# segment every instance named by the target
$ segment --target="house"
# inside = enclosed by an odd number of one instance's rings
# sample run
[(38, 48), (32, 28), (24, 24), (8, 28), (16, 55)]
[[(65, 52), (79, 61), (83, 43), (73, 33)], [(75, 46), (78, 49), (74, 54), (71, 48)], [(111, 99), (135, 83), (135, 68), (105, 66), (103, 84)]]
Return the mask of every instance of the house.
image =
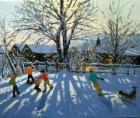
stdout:
[[(132, 48), (125, 50), (125, 51), (121, 56), (125, 61), (125, 63), (131, 63), (140, 65), (140, 40), (138, 39), (137, 38), (138, 43), (137, 41), (137, 46), (133, 46)], [(96, 56), (97, 54), (100, 61), (100, 63), (111, 64), (112, 62), (112, 58), (111, 54), (112, 55), (108, 47), (108, 43), (107, 40), (101, 40), (101, 44), (100, 46), (96, 46)]]
[[(126, 51), (124, 54), (125, 57), (128, 58), (129, 60), (133, 60), (133, 62), (131, 62), (138, 65), (140, 65), (140, 46), (139, 47), (135, 47)], [(140, 45), (140, 44), (139, 44)]]
[(13, 46), (10, 52), (16, 56), (22, 53), (22, 49), (24, 48), (25, 44), (17, 44), (13, 45)]
[(58, 55), (57, 54), (57, 50), (56, 45), (34, 45), (36, 44), (28, 45), (26, 44), (22, 50), (22, 55), (26, 58), (31, 61), (45, 61), (49, 59), (52, 60), (57, 60)]

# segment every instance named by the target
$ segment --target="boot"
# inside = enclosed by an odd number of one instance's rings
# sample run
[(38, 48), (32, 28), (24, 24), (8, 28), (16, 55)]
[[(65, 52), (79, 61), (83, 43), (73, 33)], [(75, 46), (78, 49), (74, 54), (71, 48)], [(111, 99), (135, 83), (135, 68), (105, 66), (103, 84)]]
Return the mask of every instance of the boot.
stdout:
[(53, 89), (53, 86), (51, 84), (50, 89)]
[(16, 86), (13, 86), (13, 98), (16, 97)]
[(15, 96), (17, 95), (13, 95), (13, 98), (17, 97)]
[(41, 89), (39, 88), (38, 87), (37, 92), (41, 92)]
[(38, 86), (37, 85), (33, 88), (38, 91), (38, 92), (42, 90), (38, 87), (40, 86)]
[(46, 89), (44, 89), (43, 91), (45, 94), (46, 90)]
[(18, 95), (20, 94), (20, 93), (18, 89), (17, 85), (16, 84), (15, 88)]
[(29, 80), (27, 80), (26, 84), (30, 84)]

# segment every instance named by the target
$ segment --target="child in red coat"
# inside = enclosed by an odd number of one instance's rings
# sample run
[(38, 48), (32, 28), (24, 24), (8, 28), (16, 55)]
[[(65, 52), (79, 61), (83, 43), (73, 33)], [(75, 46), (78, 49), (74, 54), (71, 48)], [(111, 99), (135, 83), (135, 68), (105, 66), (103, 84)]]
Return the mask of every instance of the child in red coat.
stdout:
[(41, 72), (40, 70), (41, 74), (38, 78), (38, 79), (35, 83), (35, 87), (33, 88), (39, 91), (41, 91), (39, 87), (40, 83), (41, 83), (41, 79), (43, 79), (45, 81), (44, 84), (44, 91), (42, 92), (46, 92), (47, 88), (47, 85), (50, 86), (51, 90), (53, 87), (53, 86), (54, 85), (50, 84), (48, 76), (45, 72), (45, 70), (41, 70)]

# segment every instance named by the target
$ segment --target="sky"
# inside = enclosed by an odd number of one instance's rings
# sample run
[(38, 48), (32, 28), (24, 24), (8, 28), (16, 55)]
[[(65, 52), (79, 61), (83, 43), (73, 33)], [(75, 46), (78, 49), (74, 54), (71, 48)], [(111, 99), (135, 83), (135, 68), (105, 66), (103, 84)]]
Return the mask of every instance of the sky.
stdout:
[[(13, 18), (12, 12), (14, 11), (14, 6), (15, 6), (19, 5), (22, 0), (0, 0), (0, 14), (1, 14), (0, 16), (2, 17), (6, 17), (8, 21), (12, 20)], [(129, 9), (127, 8), (133, 7), (132, 11), (133, 15), (132, 13), (132, 18), (135, 20), (133, 21), (140, 22), (140, 11), (139, 13), (140, 9), (140, 0), (121, 0), (121, 2), (122, 4), (127, 3), (129, 3), (128, 7), (127, 5), (126, 14)], [(95, 0), (96, 3), (103, 11), (105, 7), (106, 8), (109, 3), (110, 0)]]
[[(134, 20), (135, 21), (140, 23), (140, 0), (120, 0), (121, 2), (121, 4), (126, 4), (125, 8), (126, 6), (125, 10), (127, 14), (128, 12), (130, 7), (132, 10), (132, 17)], [(111, 0), (95, 0), (95, 2), (96, 2), (99, 7), (100, 5), (100, 8), (104, 10), (104, 8), (105, 8), (109, 5), (109, 1)], [(117, 1), (119, 0), (114, 0)]]
[[(16, 6), (20, 5), (22, 0), (0, 0), (0, 18), (2, 18), (6, 17), (7, 22), (8, 21), (13, 21), (15, 19), (13, 15), (14, 9), (15, 11), (15, 6)], [(133, 11), (132, 18), (133, 18), (135, 22), (140, 23), (140, 0), (121, 0), (121, 3), (124, 4), (128, 3), (128, 5), (125, 10), (126, 14), (128, 12), (129, 8), (134, 8), (132, 9)], [(98, 5), (101, 10), (104, 10), (109, 5), (109, 1), (111, 0), (95, 0), (96, 5)], [(103, 22), (103, 20), (101, 19), (99, 19), (99, 15), (98, 17), (99, 21)], [(98, 34), (100, 31), (99, 29), (99, 31)], [(114, 0), (116, 1), (118, 0)], [(10, 23), (12, 22), (8, 22)]]

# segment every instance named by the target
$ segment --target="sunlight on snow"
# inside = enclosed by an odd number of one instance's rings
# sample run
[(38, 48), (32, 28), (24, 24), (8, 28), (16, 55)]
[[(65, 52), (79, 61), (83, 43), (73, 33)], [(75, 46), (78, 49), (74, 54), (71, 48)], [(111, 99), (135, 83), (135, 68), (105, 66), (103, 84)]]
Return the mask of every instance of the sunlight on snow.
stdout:
[(58, 78), (58, 76), (60, 75), (56, 74), (56, 78)]
[(30, 95), (32, 96), (36, 94), (36, 93), (35, 89), (34, 91), (32, 91)]
[(50, 73), (52, 74), (48, 74), (49, 78), (53, 78), (58, 74), (54, 74)]
[(63, 78), (67, 77), (66, 76), (65, 72), (63, 75)]
[(128, 83), (133, 83), (127, 78), (125, 78), (125, 81)]
[(59, 109), (57, 113), (61, 115), (63, 115), (63, 111), (62, 113)]
[(21, 102), (19, 107), (18, 108), (19, 111), (26, 103), (27, 101), (27, 103), (31, 100), (28, 98), (24, 98)]
[(127, 78), (122, 78), (120, 79), (119, 77), (118, 81), (119, 79), (119, 83), (125, 84), (129, 84), (132, 83), (131, 80), (130, 80)]
[(78, 76), (77, 75), (73, 75), (73, 79), (78, 81)]
[(86, 82), (86, 76), (79, 76), (79, 79), (84, 82)]
[(79, 89), (81, 87), (80, 83), (77, 82), (76, 84)]
[(59, 105), (58, 104), (61, 100), (61, 95), (59, 90), (57, 96), (57, 101), (59, 101), (55, 104)]
[(0, 88), (0, 94), (3, 94), (12, 90), (12, 87), (8, 87), (10, 86), (6, 87)]
[(71, 81), (70, 81), (69, 85), (71, 97), (73, 97), (72, 101), (73, 101), (74, 104), (78, 104), (77, 103), (76, 97), (73, 96), (76, 96), (76, 92), (73, 85)]
[[(77, 75), (73, 75), (73, 79), (77, 81), (78, 81), (78, 76)], [(80, 83), (76, 82), (77, 87), (81, 88), (79, 87), (81, 87)]]
[(8, 111), (14, 107), (19, 101), (20, 100), (16, 100), (14, 101), (6, 108), (5, 109), (3, 112), (4, 113), (8, 112)]
[(103, 91), (104, 95), (105, 93), (105, 98), (111, 102), (113, 108), (116, 104), (122, 104), (123, 103), (121, 99), (119, 98), (118, 93), (114, 93), (107, 91)]
[(11, 99), (12, 95), (13, 94), (11, 94), (7, 96), (7, 99), (4, 99), (1, 103), (0, 101), (0, 105), (4, 104), (5, 103)]
[(122, 80), (120, 78), (118, 79), (119, 83), (122, 83)]
[(24, 80), (19, 83), (16, 85), (20, 86), (26, 83), (27, 80)]
[[(18, 115), (16, 114), (22, 113), (26, 105), (33, 105), (32, 103), (30, 104), (30, 97), (34, 97), (32, 96), (35, 95), (34, 100), (35, 98), (35, 104), (33, 107), (35, 106), (35, 107), (31, 114), (36, 116), (33, 117), (44, 117), (44, 113), (48, 113), (47, 115), (49, 114), (46, 110), (54, 107), (55, 114), (56, 113), (61, 116), (65, 115), (67, 112), (63, 111), (63, 108), (61, 108), (61, 105), (63, 105), (65, 101), (69, 100), (68, 101), (72, 107), (78, 109), (79, 105), (83, 105), (87, 111), (82, 111), (82, 106), (80, 111), (79, 111), (80, 116), (89, 116), (88, 113), (92, 112), (93, 115), (95, 113), (95, 117), (97, 115), (95, 112), (100, 113), (100, 110), (102, 110), (104, 115), (105, 111), (102, 108), (104, 105), (108, 107), (108, 106), (114, 111), (110, 114), (112, 115), (114, 112), (119, 113), (124, 110), (127, 112), (131, 111), (130, 110), (135, 112), (137, 110), (133, 110), (134, 108), (138, 109), (139, 107), (130, 106), (130, 107), (126, 104), (118, 97), (117, 92), (119, 86), (122, 90), (126, 91), (126, 87), (128, 89), (132, 88), (132, 83), (134, 83), (135, 82), (133, 76), (130, 77), (126, 76), (120, 76), (122, 77), (116, 76), (115, 79), (106, 78), (106, 83), (101, 83), (101, 86), (103, 86), (104, 99), (100, 99), (103, 100), (98, 102), (102, 102), (101, 104), (99, 103), (98, 105), (97, 98), (94, 93), (91, 93), (92, 88), (93, 89), (89, 83), (88, 78), (86, 78), (86, 74), (72, 74), (73, 79), (68, 79), (66, 78), (70, 78), (67, 73), (63, 74), (63, 73), (58, 74), (49, 74), (49, 78), (58, 78), (53, 80), (53, 84), (54, 88), (48, 96), (47, 93), (38, 93), (33, 89), (34, 85), (28, 86), (27, 87), (25, 83), (27, 79), (22, 76), (22, 78), (18, 78), (17, 84), (21, 93), (19, 97), (19, 101), (16, 99), (9, 101), (12, 99), (11, 86), (6, 87), (7, 82), (3, 85), (3, 89), (0, 89), (0, 93), (5, 93), (0, 95), (3, 97), (1, 99), (0, 107), (2, 108), (3, 115), (12, 113), (13, 112), (13, 115)], [(114, 85), (113, 86), (112, 88), (116, 86), (116, 87), (113, 92), (111, 88), (111, 91), (107, 91), (104, 89), (104, 85), (106, 84), (110, 85), (110, 83)], [(43, 99), (43, 104), (44, 106), (39, 110), (38, 111), (36, 105), (37, 107)], [(42, 80), (40, 87), (43, 91), (44, 86), (43, 84), (44, 82)], [(96, 102), (90, 105), (90, 98), (96, 99), (91, 102)], [(6, 93), (7, 94), (6, 98), (1, 95), (4, 95)], [(59, 107), (60, 109), (55, 110), (55, 107)], [(14, 113), (13, 110), (13, 109), (17, 110)], [(56, 92), (56, 86), (58, 90)], [(68, 105), (67, 107), (69, 106), (68, 102), (66, 105)], [(128, 111), (129, 107), (131, 109)], [(107, 76), (109, 75), (104, 74)], [(139, 85), (139, 83), (136, 84)], [(58, 94), (56, 95), (53, 94)], [(55, 100), (52, 99), (57, 99)]]
[(63, 91), (65, 89), (64, 85), (64, 81), (61, 81), (61, 86)]
[(31, 87), (28, 87), (25, 91), (20, 94), (20, 96), (26, 95), (28, 93), (33, 89), (33, 86), (29, 86)]
[(38, 102), (41, 98), (43, 94), (41, 91), (37, 96), (35, 100), (35, 102)]

